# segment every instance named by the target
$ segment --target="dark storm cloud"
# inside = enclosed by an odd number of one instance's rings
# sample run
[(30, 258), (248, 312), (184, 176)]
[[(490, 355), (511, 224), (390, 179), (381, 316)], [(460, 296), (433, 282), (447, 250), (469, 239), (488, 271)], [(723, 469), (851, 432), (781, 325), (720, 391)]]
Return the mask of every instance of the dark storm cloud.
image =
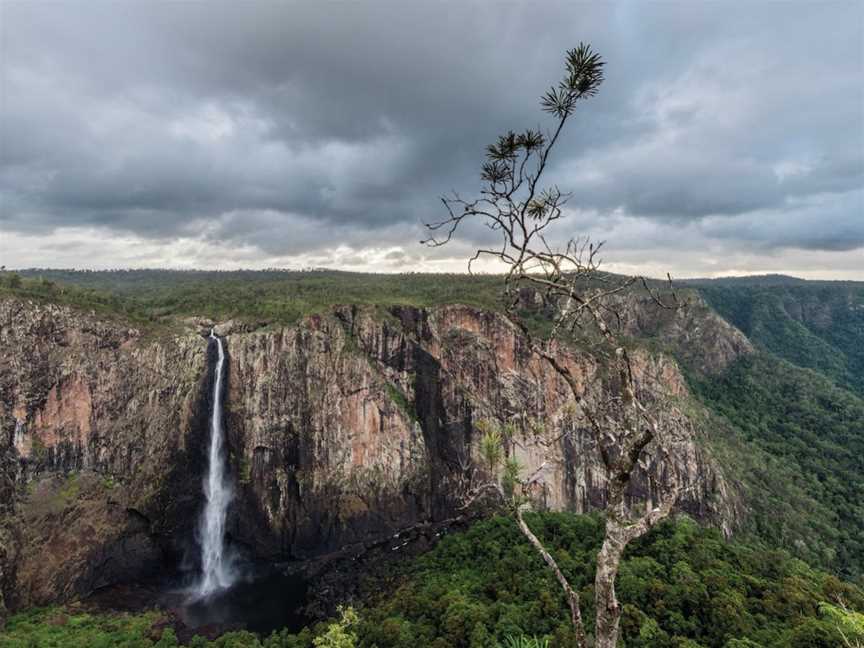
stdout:
[(282, 256), (340, 245), (414, 245), (418, 222), (440, 215), (436, 196), (450, 189), (474, 189), (483, 146), (503, 130), (544, 124), (536, 99), (560, 75), (562, 51), (582, 40), (590, 40), (608, 61), (607, 80), (598, 98), (584, 104), (556, 156), (551, 178), (575, 192), (575, 204), (593, 214), (592, 227), (600, 232), (620, 214), (654, 223), (683, 223), (711, 240), (747, 247), (849, 250), (864, 246), (861, 194), (864, 154), (862, 6), (858, 3), (781, 4), (729, 3), (654, 4), (336, 3), (2, 3), (2, 120), (0, 124), (0, 229), (44, 236), (61, 227), (88, 227), (155, 240), (189, 238), (260, 249), (263, 255)]

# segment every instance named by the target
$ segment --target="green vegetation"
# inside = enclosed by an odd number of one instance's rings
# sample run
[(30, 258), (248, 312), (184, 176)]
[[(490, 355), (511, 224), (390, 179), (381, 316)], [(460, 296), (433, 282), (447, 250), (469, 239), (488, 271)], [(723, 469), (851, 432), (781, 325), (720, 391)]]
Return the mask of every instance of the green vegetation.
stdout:
[[(351, 273), (326, 270), (302, 271), (202, 271), (130, 270), (97, 272), (62, 270), (31, 270), (20, 272), (25, 278), (21, 287), (11, 288), (9, 277), (0, 283), (0, 292), (56, 298), (67, 303), (113, 310), (126, 315), (150, 321), (158, 321), (185, 316), (200, 316), (223, 320), (230, 318), (267, 323), (293, 323), (303, 316), (324, 312), (335, 304), (431, 306), (452, 303), (462, 303), (490, 309), (497, 308), (501, 277), (486, 275), (400, 274), (394, 275)], [(53, 292), (41, 287), (47, 283), (53, 286)], [(7, 277), (18, 276), (7, 272)]]
[[(839, 648), (844, 636), (853, 641), (864, 638), (861, 627), (864, 591), (813, 569), (782, 551), (724, 541), (717, 531), (702, 528), (687, 518), (664, 522), (629, 548), (619, 578), (619, 595), (625, 609), (622, 624), (626, 648)], [(378, 593), (361, 608), (343, 610), (338, 618), (298, 634), (276, 633), (262, 640), (247, 632), (229, 633), (213, 643), (197, 637), (189, 644), (198, 648), (418, 648), (538, 648), (567, 646), (571, 631), (566, 604), (551, 575), (511, 519), (502, 517), (481, 521), (467, 531), (446, 536), (431, 552), (404, 564), (384, 582), (372, 582), (367, 589)], [(159, 614), (98, 616), (56, 607), (14, 615), (0, 638), (0, 648), (22, 648), (30, 646), (122, 646), (138, 648), (176, 646), (172, 631), (162, 633)], [(602, 537), (602, 522), (598, 517), (548, 513), (527, 515), (529, 524), (550, 548), (572, 582), (580, 589), (589, 620), (594, 556)]]
[(722, 421), (715, 423), (713, 436), (723, 468), (744, 483), (746, 501), (753, 511), (749, 521), (755, 534), (777, 546), (786, 547), (810, 562), (857, 581), (864, 577), (864, 420), (864, 400), (841, 388), (814, 371), (799, 368), (768, 354), (757, 354), (737, 361), (722, 376), (702, 381), (692, 380), (696, 394), (716, 413), (722, 416), (735, 430), (724, 430)]
[(764, 352), (736, 362), (721, 376), (709, 379), (690, 377), (693, 390), (719, 418), (709, 423), (715, 454), (726, 472), (743, 484), (749, 509), (749, 529), (758, 537), (787, 548), (811, 563), (859, 581), (864, 579), (864, 439), (864, 283), (805, 281), (782, 276), (687, 281), (686, 285), (696, 287), (719, 314), (739, 328)]
[(79, 495), (80, 489), (79, 476), (73, 473), (67, 476), (64, 483), (58, 490), (56, 495), (58, 508), (62, 509), (67, 507), (75, 501)]
[(833, 623), (836, 625), (843, 638), (844, 645), (850, 648), (861, 648), (864, 635), (864, 614), (851, 610), (841, 601), (839, 605), (833, 605), (829, 603), (822, 603), (820, 606), (820, 612)]
[(339, 612), (339, 619), (330, 624), (324, 632), (313, 640), (313, 644), (314, 648), (356, 648), (358, 638), (354, 630), (358, 623), (359, 617), (352, 607), (341, 608)]
[(388, 381), (385, 385), (388, 395), (392, 402), (396, 404), (412, 421), (418, 421), (418, 418), (415, 406), (409, 399), (403, 391)]
[(161, 614), (157, 612), (149, 612), (141, 614), (97, 614), (72, 606), (66, 607), (34, 608), (10, 617), (4, 630), (0, 631), (0, 648), (105, 648), (117, 646), (127, 648), (146, 648), (156, 645), (150, 635), (152, 627), (159, 621)]
[(140, 326), (146, 326), (154, 320), (147, 312), (132, 300), (106, 290), (77, 285), (73, 282), (59, 283), (39, 274), (23, 277), (17, 273), (0, 271), (0, 298), (11, 296), (72, 306), (85, 310), (92, 311), (103, 317), (121, 317)]
[[(667, 522), (629, 548), (619, 579), (619, 596), (626, 609), (622, 623), (625, 646), (658, 648), (678, 646), (726, 648), (730, 641), (748, 639), (761, 647), (786, 646), (815, 648), (840, 645), (836, 627), (819, 613), (818, 602), (842, 599), (857, 609), (864, 603), (863, 592), (830, 576), (815, 571), (783, 552), (725, 542), (716, 531), (703, 529), (687, 519)], [(448, 536), (433, 551), (413, 562), (404, 576), (393, 579), (392, 592), (362, 611), (358, 632), (361, 646), (485, 647), (507, 636), (532, 635), (549, 639), (551, 646), (567, 646), (571, 630), (565, 603), (551, 575), (510, 519), (499, 518), (481, 522), (465, 533)], [(581, 592), (586, 620), (594, 617), (590, 608), (594, 556), (603, 534), (599, 518), (564, 514), (529, 514), (529, 524), (554, 552), (557, 562)]]
[(864, 395), (864, 282), (802, 282), (774, 277), (761, 281), (720, 280), (695, 283), (710, 305), (721, 315), (744, 332), (755, 344), (799, 366), (818, 370), (839, 384)]

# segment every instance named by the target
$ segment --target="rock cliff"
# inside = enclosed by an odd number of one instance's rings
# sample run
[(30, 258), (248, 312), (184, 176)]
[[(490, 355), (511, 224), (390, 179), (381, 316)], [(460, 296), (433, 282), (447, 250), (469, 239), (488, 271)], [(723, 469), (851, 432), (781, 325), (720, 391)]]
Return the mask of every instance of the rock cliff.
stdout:
[[(603, 506), (604, 476), (590, 435), (578, 427), (566, 387), (503, 317), (460, 305), (432, 309), (339, 307), (290, 327), (260, 328), (221, 323), (228, 359), (226, 404), (229, 463), (237, 494), (229, 522), (229, 540), (253, 556), (270, 560), (315, 557), (349, 544), (375, 541), (414, 523), (447, 519), (455, 513), (466, 471), (472, 467), (479, 419), (492, 418), (511, 423), (511, 447), (528, 473), (541, 472), (535, 499), (544, 506), (581, 512)], [(47, 303), (5, 299), (0, 302), (0, 590), (11, 607), (68, 599), (178, 563), (194, 541), (194, 522), (199, 510), (212, 363), (205, 332), (190, 321), (180, 334), (144, 334), (118, 321)], [(729, 531), (740, 517), (738, 497), (700, 442), (710, 432), (693, 424), (678, 431), (684, 440), (676, 457), (677, 468), (690, 486), (680, 508)], [(708, 311), (662, 322), (638, 303), (631, 319), (632, 334), (658, 338), (673, 348), (700, 338), (705, 349), (692, 364), (709, 372), (750, 349), (745, 337)], [(659, 376), (670, 391), (686, 401), (687, 388), (671, 356), (641, 350), (636, 355), (639, 374)], [(601, 370), (577, 350), (561, 348), (561, 356), (582, 379), (589, 399), (602, 390)], [(650, 455), (630, 488), (634, 498), (650, 500), (668, 477)]]
[(202, 420), (199, 403), (207, 377), (206, 342), (195, 336), (146, 340), (137, 330), (64, 307), (9, 299), (0, 302), (0, 443), (15, 494), (15, 511), (5, 515), (7, 531), (15, 540), (7, 543), (7, 551), (17, 557), (4, 571), (7, 603), (22, 605), (72, 597), (120, 579), (134, 578), (159, 566), (164, 555), (180, 552), (178, 526), (195, 514), (200, 501), (195, 488), (190, 488), (190, 477), (201, 473), (200, 445), (206, 430), (206, 413)]

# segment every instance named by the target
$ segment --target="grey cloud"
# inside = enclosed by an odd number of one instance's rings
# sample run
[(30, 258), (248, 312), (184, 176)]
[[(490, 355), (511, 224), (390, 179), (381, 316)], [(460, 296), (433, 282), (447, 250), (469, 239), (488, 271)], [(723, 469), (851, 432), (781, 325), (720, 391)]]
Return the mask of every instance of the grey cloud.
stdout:
[[(724, 219), (708, 219), (703, 226), (703, 233), (712, 238), (738, 241), (751, 247), (761, 248), (792, 247), (806, 250), (849, 251), (864, 247), (864, 191), (854, 191), (842, 196), (818, 195), (801, 200), (790, 201), (783, 210), (767, 210)], [(862, 267), (864, 267), (864, 253), (862, 253)]]
[[(536, 98), (560, 75), (562, 51), (581, 40), (590, 40), (608, 61), (607, 81), (598, 97), (583, 106), (556, 155), (550, 178), (575, 191), (575, 203), (593, 214), (600, 228), (617, 211), (645, 223), (686, 223), (706, 241), (746, 243), (763, 248), (852, 249), (861, 245), (864, 106), (861, 4), (599, 4), (546, 3), (542, 5), (358, 3), (140, 3), (74, 5), (7, 3), (3, 5), (2, 117), (0, 132), (0, 229), (37, 235), (76, 225), (153, 239), (190, 238), (256, 248), (275, 257), (331, 248), (339, 244), (416, 246), (418, 223), (441, 215), (436, 197), (450, 189), (475, 190), (484, 145), (503, 130), (543, 124)], [(465, 233), (476, 241), (489, 234), (475, 227)]]

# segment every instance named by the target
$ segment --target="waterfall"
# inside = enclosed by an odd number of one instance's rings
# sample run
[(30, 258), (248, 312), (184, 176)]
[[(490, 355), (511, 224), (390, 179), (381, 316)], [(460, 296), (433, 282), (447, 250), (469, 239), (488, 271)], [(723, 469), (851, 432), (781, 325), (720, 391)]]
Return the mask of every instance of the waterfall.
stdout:
[(223, 450), (224, 442), (224, 435), (222, 415), (222, 397), (225, 356), (221, 339), (211, 330), (210, 338), (216, 341), (218, 357), (213, 388), (209, 446), (208, 455), (208, 471), (203, 483), (203, 490), (206, 500), (205, 508), (199, 523), (199, 538), (201, 545), (201, 561), (202, 573), (193, 593), (195, 598), (203, 598), (231, 586), (236, 578), (231, 558), (226, 551), (224, 541), (227, 510), (232, 498), (232, 490), (226, 476), (226, 464)]
[(19, 452), (23, 452), (25, 437), (25, 421), (16, 417), (15, 420), (15, 426), (13, 438), (13, 445)]

